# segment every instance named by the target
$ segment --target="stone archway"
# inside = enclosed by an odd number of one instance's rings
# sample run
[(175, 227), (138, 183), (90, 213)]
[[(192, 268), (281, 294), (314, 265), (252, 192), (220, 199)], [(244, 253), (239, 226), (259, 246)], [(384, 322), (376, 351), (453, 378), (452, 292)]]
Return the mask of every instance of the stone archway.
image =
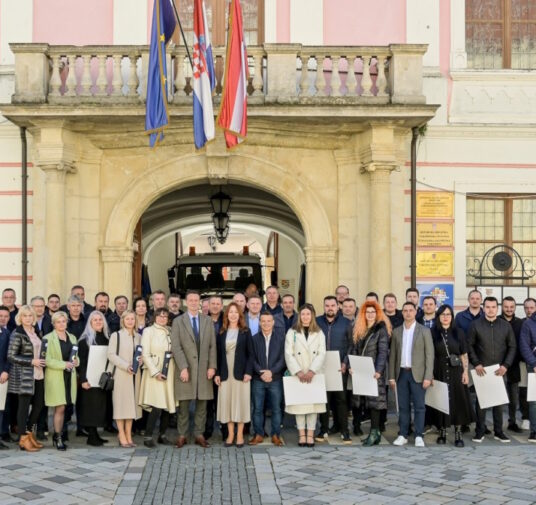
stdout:
[(305, 237), (305, 250), (307, 269), (307, 299), (321, 307), (322, 296), (332, 292), (336, 283), (337, 257), (333, 234), (336, 225), (329, 222), (327, 211), (321, 206), (313, 188), (283, 167), (251, 155), (219, 152), (212, 155), (210, 151), (206, 154), (195, 154), (177, 158), (156, 165), (135, 178), (129, 183), (116, 201), (107, 219), (104, 231), (104, 243), (101, 248), (102, 274), (102, 286), (112, 296), (121, 292), (132, 292), (132, 238), (136, 224), (143, 213), (154, 200), (175, 189), (205, 182), (216, 184), (232, 182), (254, 186), (275, 194), (291, 208), (301, 223)]

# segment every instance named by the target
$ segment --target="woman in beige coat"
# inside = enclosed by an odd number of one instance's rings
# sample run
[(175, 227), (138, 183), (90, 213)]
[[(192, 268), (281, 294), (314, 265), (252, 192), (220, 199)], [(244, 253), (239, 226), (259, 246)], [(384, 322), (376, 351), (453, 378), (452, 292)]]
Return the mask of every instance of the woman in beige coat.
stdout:
[[(107, 353), (107, 357), (110, 363), (109, 370), (115, 366), (114, 381), (114, 387), (112, 395), (113, 405), (113, 417), (116, 421), (119, 433), (118, 434), (119, 443), (121, 447), (135, 447), (132, 438), (132, 428), (133, 420), (141, 417), (141, 409), (138, 404), (141, 375), (139, 368), (135, 374), (133, 370), (133, 358), (136, 348), (140, 343), (141, 337), (136, 331), (136, 316), (133, 311), (127, 310), (121, 314), (121, 329), (111, 335)], [(141, 355), (137, 362), (142, 363)]]
[(178, 404), (175, 399), (174, 390), (174, 380), (175, 364), (173, 356), (170, 361), (167, 375), (162, 375), (162, 370), (166, 353), (171, 353), (170, 331), (168, 325), (169, 311), (165, 308), (159, 308), (154, 311), (154, 324), (144, 329), (141, 341), (143, 362), (143, 371), (139, 403), (144, 409), (149, 411), (145, 433), (144, 445), (148, 447), (155, 447), (156, 445), (152, 435), (157, 421), (160, 417), (160, 434), (157, 442), (166, 445), (172, 445), (166, 436), (170, 414), (174, 413)]
[[(297, 377), (303, 383), (310, 383), (315, 374), (323, 372), (326, 350), (325, 338), (324, 334), (317, 324), (313, 304), (304, 304), (299, 310), (295, 325), (287, 332), (285, 343), (285, 361), (290, 374)], [(326, 409), (325, 403), (311, 404), (286, 406), (285, 411), (296, 416), (296, 422), (299, 433), (299, 446), (314, 447), (314, 434), (318, 413), (323, 413)]]

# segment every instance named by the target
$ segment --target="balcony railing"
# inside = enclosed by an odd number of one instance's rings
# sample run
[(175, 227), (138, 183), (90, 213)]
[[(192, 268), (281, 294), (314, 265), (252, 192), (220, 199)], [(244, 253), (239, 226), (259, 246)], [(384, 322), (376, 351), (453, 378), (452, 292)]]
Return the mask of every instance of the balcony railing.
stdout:
[[(249, 80), (248, 93), (253, 104), (273, 103), (300, 104), (314, 103), (397, 104), (415, 104), (426, 103), (422, 91), (422, 57), (427, 47), (423, 45), (393, 45), (381, 47), (324, 46), (304, 46), (297, 44), (266, 44), (248, 48), (249, 66)], [(53, 105), (95, 104), (93, 105), (143, 103), (145, 99), (149, 50), (148, 46), (50, 46), (46, 44), (10, 44), (15, 56), (15, 75), (16, 87), (12, 102), (16, 104), (33, 103), (47, 103)], [(168, 53), (167, 91), (170, 104), (185, 104), (191, 102), (192, 88), (192, 73), (184, 47), (173, 47)], [(223, 71), (226, 56), (224, 47), (215, 47), (214, 52), (217, 80), (215, 102), (221, 97)]]

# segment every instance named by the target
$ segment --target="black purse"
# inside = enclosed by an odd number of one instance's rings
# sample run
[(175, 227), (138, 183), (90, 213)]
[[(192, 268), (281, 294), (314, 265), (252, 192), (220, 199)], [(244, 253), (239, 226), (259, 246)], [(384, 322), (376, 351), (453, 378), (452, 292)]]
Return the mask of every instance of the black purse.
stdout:
[[(112, 373), (108, 371), (109, 360), (106, 361), (105, 371), (101, 374), (98, 385), (101, 390), (109, 392), (114, 390), (114, 377), (116, 366), (114, 365)], [(119, 352), (119, 347), (120, 341), (119, 332), (117, 332), (117, 339), (116, 354), (120, 353)]]
[(451, 367), (458, 367), (462, 365), (460, 357), (458, 355), (449, 353), (448, 346), (447, 342), (443, 333), (441, 333), (446, 350), (449, 361)]

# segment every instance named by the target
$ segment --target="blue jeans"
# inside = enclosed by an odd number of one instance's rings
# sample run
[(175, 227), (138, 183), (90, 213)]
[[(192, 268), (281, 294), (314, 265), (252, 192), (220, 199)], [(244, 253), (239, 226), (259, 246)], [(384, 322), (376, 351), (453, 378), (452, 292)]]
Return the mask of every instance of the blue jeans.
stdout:
[(414, 428), (416, 437), (423, 437), (425, 417), (425, 390), (422, 386), (422, 383), (417, 383), (414, 379), (411, 370), (407, 370), (401, 369), (397, 383), (397, 389), (399, 408), (399, 420), (400, 436), (408, 437), (410, 426), (410, 411), (411, 403), (413, 400), (414, 418)]
[(252, 418), (254, 431), (256, 435), (264, 436), (264, 423), (265, 425), (264, 410), (265, 398), (267, 397), (271, 406), (272, 411), (271, 418), (271, 436), (276, 435), (280, 436), (280, 431), (282, 416), (281, 404), (283, 396), (283, 387), (281, 379), (268, 383), (263, 382), (262, 380), (254, 379), (251, 386), (253, 401), (253, 414)]

